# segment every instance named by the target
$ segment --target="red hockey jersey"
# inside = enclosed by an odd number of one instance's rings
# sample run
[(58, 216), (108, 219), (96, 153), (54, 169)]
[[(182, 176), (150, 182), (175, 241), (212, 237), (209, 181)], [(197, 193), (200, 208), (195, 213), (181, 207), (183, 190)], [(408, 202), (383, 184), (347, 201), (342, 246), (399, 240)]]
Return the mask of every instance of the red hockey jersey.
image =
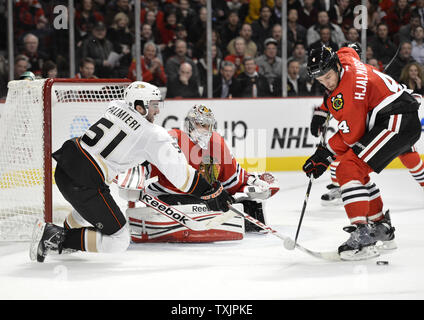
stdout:
[(329, 111), (338, 122), (338, 132), (331, 137), (328, 142), (328, 148), (338, 155), (345, 153), (349, 147), (353, 146), (364, 134), (374, 126), (377, 114), (383, 110), (386, 106), (395, 100), (406, 90), (405, 86), (399, 84), (389, 76), (368, 65), (361, 62), (357, 53), (352, 48), (342, 47), (337, 53), (342, 66), (341, 77), (338, 87), (332, 92), (328, 96), (324, 104), (320, 105), (322, 110)]
[[(222, 136), (215, 132), (213, 132), (207, 151), (202, 149), (190, 139), (186, 133), (178, 129), (169, 130), (170, 135), (175, 138), (181, 150), (186, 157), (190, 165), (201, 173), (210, 183), (217, 180), (221, 182), (222, 186), (231, 194), (238, 192), (243, 187), (247, 184), (248, 173), (238, 163), (227, 146)], [(154, 165), (149, 164), (148, 169), (147, 178), (158, 176), (158, 181), (149, 186), (149, 191), (153, 191), (157, 193), (181, 194), (182, 192), (173, 185), (169, 181)]]

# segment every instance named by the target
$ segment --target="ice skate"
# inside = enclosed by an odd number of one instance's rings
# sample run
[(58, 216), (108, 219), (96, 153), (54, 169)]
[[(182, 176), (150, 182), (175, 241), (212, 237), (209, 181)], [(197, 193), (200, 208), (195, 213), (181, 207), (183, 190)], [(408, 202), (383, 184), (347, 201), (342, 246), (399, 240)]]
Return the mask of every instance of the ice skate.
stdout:
[(50, 223), (46, 223), (40, 220), (39, 220), (34, 227), (32, 237), (30, 248), (30, 259), (33, 261), (43, 262), (50, 250), (56, 251), (60, 254), (62, 251), (62, 246), (65, 236), (65, 229)]
[(321, 196), (321, 204), (324, 206), (339, 206), (343, 204), (340, 187), (333, 184), (329, 184), (328, 186), (327, 184), (327, 189), (329, 189), (329, 191)]
[(375, 238), (377, 241), (377, 248), (380, 250), (392, 250), (397, 248), (395, 240), (395, 228), (392, 226), (389, 211), (388, 209), (385, 214), (383, 219), (379, 221), (372, 224), (373, 230), (374, 235), (375, 233)]
[(379, 256), (379, 252), (375, 246), (376, 242), (375, 236), (373, 232), (373, 228), (366, 224), (360, 224), (356, 225), (352, 225), (344, 228), (344, 230), (350, 233), (350, 238), (337, 249), (342, 260), (350, 260), (352, 261), (363, 260)]

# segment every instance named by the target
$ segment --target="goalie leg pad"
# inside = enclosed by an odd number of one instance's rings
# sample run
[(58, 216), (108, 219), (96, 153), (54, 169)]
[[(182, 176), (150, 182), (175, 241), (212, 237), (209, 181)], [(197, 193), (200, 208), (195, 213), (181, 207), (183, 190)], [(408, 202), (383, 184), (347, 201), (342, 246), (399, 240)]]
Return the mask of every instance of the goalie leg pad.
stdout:
[[(242, 218), (238, 216), (232, 218), (224, 223), (209, 230), (201, 230), (197, 231), (191, 230), (184, 226), (159, 213), (148, 207), (139, 207), (137, 208), (130, 208), (126, 211), (130, 224), (131, 240), (136, 243), (149, 242), (179, 242), (196, 243), (220, 241), (239, 240), (243, 239), (244, 231), (244, 223)], [(222, 212), (212, 212), (203, 204), (188, 204), (184, 205), (173, 205), (176, 210), (183, 212), (198, 221), (206, 221), (215, 217)], [(241, 204), (236, 204), (242, 208)]]
[[(244, 212), (263, 223), (266, 224), (264, 211), (263, 208), (263, 203), (249, 200), (245, 200), (241, 202), (243, 204)], [(261, 228), (246, 220), (245, 221), (245, 232), (264, 232)]]

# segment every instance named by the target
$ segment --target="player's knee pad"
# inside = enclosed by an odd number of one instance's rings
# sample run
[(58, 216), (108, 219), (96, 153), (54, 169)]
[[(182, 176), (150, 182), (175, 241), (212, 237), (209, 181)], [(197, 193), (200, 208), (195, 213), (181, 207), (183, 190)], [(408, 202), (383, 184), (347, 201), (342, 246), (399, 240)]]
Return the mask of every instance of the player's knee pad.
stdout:
[(67, 229), (73, 229), (77, 228), (88, 227), (92, 226), (89, 222), (82, 217), (74, 208), (71, 213), (67, 216), (64, 222), (64, 227)]
[(114, 233), (110, 235), (101, 234), (100, 231), (96, 233), (101, 236), (98, 242), (98, 251), (105, 253), (111, 253), (122, 252), (126, 251), (130, 243), (130, 236), (128, 226), (127, 222), (121, 229)]
[(340, 162), (337, 167), (336, 174), (337, 180), (340, 186), (342, 186), (347, 183), (354, 180), (360, 182), (364, 185), (370, 181), (369, 174), (372, 170), (365, 162), (358, 158), (356, 154), (350, 149), (340, 160)]

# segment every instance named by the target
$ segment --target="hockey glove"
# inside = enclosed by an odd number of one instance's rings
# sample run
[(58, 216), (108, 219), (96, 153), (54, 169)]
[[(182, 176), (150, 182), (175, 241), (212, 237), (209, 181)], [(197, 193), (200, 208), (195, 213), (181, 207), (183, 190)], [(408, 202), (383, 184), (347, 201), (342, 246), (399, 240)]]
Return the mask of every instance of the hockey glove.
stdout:
[(333, 162), (335, 158), (333, 154), (326, 148), (322, 146), (318, 146), (316, 152), (307, 160), (303, 166), (303, 170), (309, 178), (312, 174), (314, 178), (320, 177), (326, 170), (329, 165)]
[(232, 197), (228, 193), (222, 186), (218, 180), (211, 189), (206, 192), (200, 197), (205, 203), (209, 210), (214, 211), (221, 211), (225, 212), (229, 210), (229, 206), (233, 201)]
[(313, 136), (318, 137), (322, 131), (325, 122), (327, 117), (327, 112), (324, 111), (318, 107), (314, 109), (312, 120), (310, 126), (310, 131)]

